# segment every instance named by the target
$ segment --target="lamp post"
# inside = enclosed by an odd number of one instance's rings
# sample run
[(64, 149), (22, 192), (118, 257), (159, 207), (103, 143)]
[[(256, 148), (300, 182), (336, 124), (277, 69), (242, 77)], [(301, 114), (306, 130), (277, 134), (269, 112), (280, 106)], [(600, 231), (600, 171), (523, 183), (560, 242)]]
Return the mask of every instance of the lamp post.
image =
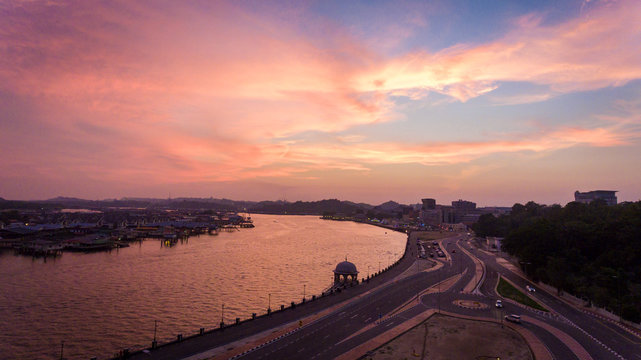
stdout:
[(221, 324), (224, 324), (224, 303), (222, 304), (221, 315)]
[(438, 270), (438, 280), (437, 287), (438, 285), (437, 299), (438, 309), (438, 313), (440, 313), (440, 284), (441, 274), (441, 270)]
[(617, 283), (618, 295), (619, 315), (619, 322), (621, 322), (622, 318), (622, 307), (621, 294), (619, 277), (618, 275), (616, 276), (610, 276), (615, 279), (616, 279)]
[(527, 265), (529, 265), (532, 263), (530, 262), (518, 262), (524, 266), (524, 269), (526, 277), (528, 276), (527, 269)]
[(270, 312), (271, 308), (271, 293), (269, 293), (268, 296), (268, 312)]
[(378, 269), (379, 274), (380, 272), (380, 267), (381, 261), (379, 261), (378, 266), (379, 264)]
[(304, 284), (304, 288), (303, 299), (305, 299), (306, 295), (306, 284)]
[(154, 335), (153, 342), (156, 343), (157, 339), (157, 320), (154, 320)]
[(367, 277), (369, 280), (370, 269), (370, 265), (368, 265), (368, 270), (367, 275), (368, 273)]
[[(417, 282), (417, 296), (416, 294), (417, 303), (419, 302), (420, 284), (420, 282)], [(417, 256), (416, 260), (417, 268), (416, 266), (417, 272), (417, 277), (420, 272), (419, 269), (419, 259)], [(418, 281), (418, 278), (417, 279)]]

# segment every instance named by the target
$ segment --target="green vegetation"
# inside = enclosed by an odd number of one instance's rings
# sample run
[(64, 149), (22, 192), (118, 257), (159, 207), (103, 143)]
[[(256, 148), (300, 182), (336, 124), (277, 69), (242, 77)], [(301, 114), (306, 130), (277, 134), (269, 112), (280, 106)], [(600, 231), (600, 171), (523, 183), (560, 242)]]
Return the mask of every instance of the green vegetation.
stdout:
[(491, 215), (483, 215), (473, 227), (478, 236), (505, 236), (502, 246), (503, 250), (519, 258), (527, 275), (536, 281), (542, 281), (555, 287), (559, 293), (565, 291), (621, 315), (624, 319), (639, 323), (641, 319), (641, 202), (630, 202), (610, 206), (599, 200), (586, 204), (572, 202), (563, 207), (559, 205), (547, 206), (530, 202), (525, 205), (515, 204), (510, 214), (497, 218)]
[(548, 310), (530, 298), (522, 292), (513, 286), (502, 278), (501, 277), (497, 289), (498, 293), (502, 296), (516, 301), (527, 306), (540, 310), (548, 312)]

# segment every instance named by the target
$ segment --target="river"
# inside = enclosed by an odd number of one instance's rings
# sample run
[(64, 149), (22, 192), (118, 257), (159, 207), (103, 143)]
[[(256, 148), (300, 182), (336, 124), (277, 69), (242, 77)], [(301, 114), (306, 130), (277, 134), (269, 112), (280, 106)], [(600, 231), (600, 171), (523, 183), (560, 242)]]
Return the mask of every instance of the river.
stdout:
[(273, 308), (319, 294), (332, 283), (334, 266), (346, 258), (357, 266), (360, 278), (372, 274), (403, 255), (407, 235), (374, 226), (349, 222), (326, 221), (314, 216), (253, 215), (255, 228), (220, 234), (192, 237), (172, 247), (162, 247), (160, 241), (151, 239), (131, 244), (129, 248), (90, 254), (66, 253), (55, 259), (35, 259), (6, 252), (0, 255), (0, 359), (59, 359), (63, 340), (65, 359), (109, 358), (123, 348), (135, 349), (150, 346), (154, 333), (154, 322), (157, 321), (157, 337), (160, 343), (175, 339), (176, 334), (192, 335), (202, 327), (209, 329), (217, 326), (223, 317), (226, 323), (250, 317), (253, 312), (264, 313), (269, 305)]

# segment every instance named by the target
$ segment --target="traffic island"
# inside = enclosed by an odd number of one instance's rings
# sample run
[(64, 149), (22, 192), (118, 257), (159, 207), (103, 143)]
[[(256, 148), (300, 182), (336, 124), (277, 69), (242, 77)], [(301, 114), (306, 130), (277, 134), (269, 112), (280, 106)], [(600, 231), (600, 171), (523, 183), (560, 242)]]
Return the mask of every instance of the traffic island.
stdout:
[(457, 306), (464, 308), (478, 310), (486, 309), (490, 307), (488, 305), (477, 301), (471, 300), (455, 300), (453, 303)]

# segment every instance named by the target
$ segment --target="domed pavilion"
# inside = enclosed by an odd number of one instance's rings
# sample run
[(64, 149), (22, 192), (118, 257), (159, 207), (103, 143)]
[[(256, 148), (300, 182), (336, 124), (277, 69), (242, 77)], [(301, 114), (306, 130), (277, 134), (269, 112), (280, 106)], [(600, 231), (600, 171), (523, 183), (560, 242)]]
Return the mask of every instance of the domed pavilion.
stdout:
[(346, 260), (339, 263), (336, 267), (334, 271), (334, 284), (349, 283), (357, 281), (358, 272), (356, 266), (352, 263)]

